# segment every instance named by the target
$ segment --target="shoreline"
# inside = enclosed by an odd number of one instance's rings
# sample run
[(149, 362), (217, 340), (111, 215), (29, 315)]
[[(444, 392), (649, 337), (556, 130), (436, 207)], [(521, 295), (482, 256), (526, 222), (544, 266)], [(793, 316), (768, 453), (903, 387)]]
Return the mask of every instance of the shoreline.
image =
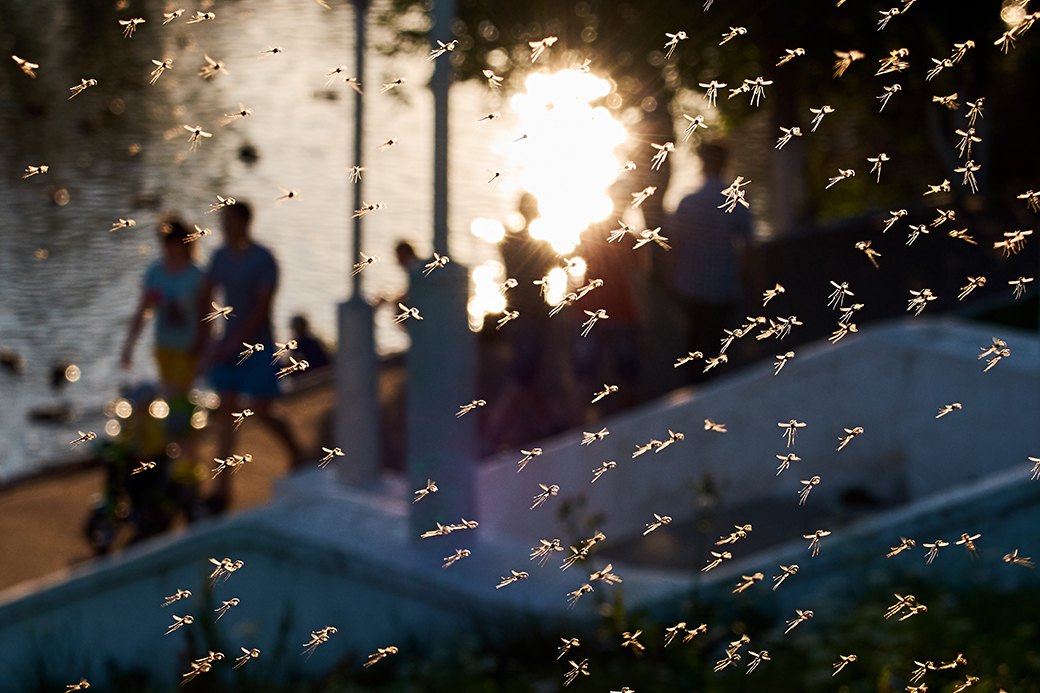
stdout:
[[(100, 459), (91, 459), (59, 463), (0, 484), (0, 530), (6, 555), (20, 558), (0, 563), (0, 593), (31, 588), (34, 582), (59, 577), (75, 566), (95, 559), (84, 533), (85, 523), (98, 497), (104, 492), (105, 468)], [(288, 456), (271, 433), (263, 426), (242, 427), (236, 447), (239, 451), (259, 451), (252, 467), (234, 476), (234, 491), (227, 514), (234, 514), (267, 503), (273, 495), (273, 485), (287, 474), (290, 468)], [(298, 434), (305, 450), (317, 450), (324, 442), (324, 427), (334, 406), (333, 376), (331, 367), (326, 374), (284, 394), (273, 407)], [(198, 460), (213, 458), (215, 441), (211, 432), (202, 430), (198, 442)], [(119, 552), (131, 538), (129, 528), (121, 527), (112, 552)], [(183, 530), (185, 520), (180, 517), (168, 531), (175, 533)], [(202, 487), (205, 493), (210, 482), (208, 476)]]
[[(69, 455), (55, 459), (41, 459), (22, 469), (17, 469), (8, 477), (0, 478), (0, 494), (22, 485), (64, 476), (102, 467), (104, 463), (94, 455), (78, 453), (75, 449), (69, 448)], [(321, 388), (334, 388), (334, 363), (320, 370), (295, 376), (291, 389), (287, 389), (277, 400), (284, 405)], [(377, 356), (381, 371), (403, 365), (406, 352), (395, 352), (390, 354)], [(330, 345), (330, 354), (334, 357), (336, 353), (334, 345)], [(206, 435), (204, 428), (201, 435)]]

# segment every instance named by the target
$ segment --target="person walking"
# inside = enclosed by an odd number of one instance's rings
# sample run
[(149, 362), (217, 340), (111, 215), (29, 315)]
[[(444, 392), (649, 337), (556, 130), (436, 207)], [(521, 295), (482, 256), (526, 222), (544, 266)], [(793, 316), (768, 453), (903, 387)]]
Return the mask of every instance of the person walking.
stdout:
[(159, 374), (160, 391), (170, 407), (168, 436), (175, 441), (187, 434), (192, 408), (188, 396), (197, 372), (198, 362), (197, 344), (201, 333), (199, 303), (203, 282), (203, 271), (194, 261), (193, 244), (188, 242), (191, 230), (176, 215), (167, 215), (159, 222), (158, 233), (162, 248), (162, 257), (147, 268), (142, 281), (142, 293), (132, 316), (121, 353), (121, 365), (126, 370), (132, 366), (135, 347), (148, 317), (155, 314), (154, 356)]
[[(261, 353), (239, 361), (244, 344), (265, 344), (266, 353), (273, 353), (272, 306), (278, 283), (279, 270), (274, 256), (267, 248), (253, 240), (251, 231), (252, 211), (248, 204), (240, 200), (236, 204), (224, 208), (222, 219), (223, 245), (213, 256), (204, 278), (200, 304), (206, 311), (218, 292), (223, 296), (223, 304), (232, 311), (223, 322), (223, 334), (212, 339), (207, 329), (205, 363), (208, 367), (210, 384), (217, 392), (220, 402), (216, 415), (218, 458), (225, 459), (234, 452), (236, 428), (232, 413), (247, 408), (276, 435), (288, 450), (291, 468), (296, 470), (303, 462), (302, 450), (289, 426), (272, 412), (271, 405), (280, 393), (275, 366)], [(211, 510), (218, 513), (226, 509), (231, 500), (231, 475), (223, 473), (216, 478), (216, 487), (208, 501)], [(216, 320), (203, 324), (212, 326)]]

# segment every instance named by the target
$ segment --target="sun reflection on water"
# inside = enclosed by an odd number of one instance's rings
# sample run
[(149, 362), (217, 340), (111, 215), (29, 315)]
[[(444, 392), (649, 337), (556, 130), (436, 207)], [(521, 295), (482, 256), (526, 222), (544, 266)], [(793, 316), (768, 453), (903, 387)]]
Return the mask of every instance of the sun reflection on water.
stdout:
[(496, 260), (489, 260), (475, 267), (471, 273), (471, 285), (470, 298), (468, 302), (468, 315), (470, 328), (476, 332), (482, 327), (485, 316), (491, 314), (498, 314), (505, 311), (507, 304), (506, 299), (499, 287), (505, 279), (505, 269), (502, 263)]

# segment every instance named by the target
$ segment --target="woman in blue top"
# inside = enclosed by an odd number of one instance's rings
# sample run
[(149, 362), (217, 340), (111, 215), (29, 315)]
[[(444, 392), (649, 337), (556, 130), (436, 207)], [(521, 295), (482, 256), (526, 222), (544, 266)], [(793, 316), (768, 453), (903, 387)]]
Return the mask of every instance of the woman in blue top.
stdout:
[[(198, 348), (201, 335), (200, 326), (199, 302), (203, 284), (203, 272), (194, 262), (193, 244), (189, 242), (190, 230), (178, 217), (170, 215), (163, 218), (159, 225), (159, 235), (163, 250), (162, 257), (147, 268), (143, 280), (143, 290), (130, 324), (122, 352), (121, 361), (124, 368), (131, 367), (134, 348), (149, 314), (155, 313), (155, 337), (154, 354), (158, 368), (161, 387), (176, 421), (185, 413), (190, 417), (188, 397), (198, 366)], [(186, 427), (187, 420), (180, 422)], [(172, 421), (174, 427), (181, 427)]]

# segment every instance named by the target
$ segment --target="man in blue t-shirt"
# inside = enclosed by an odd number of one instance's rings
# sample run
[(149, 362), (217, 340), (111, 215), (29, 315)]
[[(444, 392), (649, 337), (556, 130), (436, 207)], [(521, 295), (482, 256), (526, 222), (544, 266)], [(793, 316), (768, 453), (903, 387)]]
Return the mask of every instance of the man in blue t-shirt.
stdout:
[[(287, 423), (271, 413), (270, 405), (279, 392), (276, 368), (264, 354), (254, 354), (239, 363), (244, 344), (263, 344), (267, 353), (274, 352), (271, 314), (274, 294), (278, 284), (278, 265), (270, 251), (252, 240), (250, 230), (252, 211), (248, 204), (240, 201), (223, 209), (223, 228), (224, 244), (212, 258), (203, 283), (202, 304), (206, 312), (217, 291), (223, 295), (222, 305), (233, 309), (224, 324), (223, 334), (211, 340), (206, 359), (211, 384), (221, 398), (216, 420), (218, 435), (217, 458), (224, 459), (233, 453), (235, 429), (232, 413), (247, 407), (278, 436), (289, 450), (291, 467), (296, 468), (302, 463), (302, 451)], [(215, 511), (222, 511), (230, 501), (230, 474), (217, 476), (217, 484), (209, 503)]]

